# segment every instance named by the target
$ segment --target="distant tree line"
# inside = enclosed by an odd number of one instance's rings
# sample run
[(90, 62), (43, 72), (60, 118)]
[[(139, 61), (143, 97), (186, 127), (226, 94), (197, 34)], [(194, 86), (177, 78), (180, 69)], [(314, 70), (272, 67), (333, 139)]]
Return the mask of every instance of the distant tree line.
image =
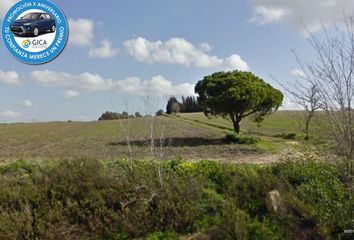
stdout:
[(171, 96), (167, 102), (166, 111), (167, 114), (178, 113), (185, 113), (202, 112), (203, 110), (199, 104), (198, 103), (197, 99), (193, 96), (188, 96), (186, 97), (182, 96), (182, 102), (179, 102), (176, 97), (172, 96)]
[(138, 112), (137, 112), (133, 115), (128, 113), (128, 112), (123, 111), (122, 113), (119, 113), (107, 111), (106, 112), (102, 114), (100, 118), (98, 119), (99, 121), (108, 120), (128, 119), (131, 118), (140, 118), (144, 116)]
[[(166, 111), (167, 114), (178, 113), (185, 113), (202, 112), (203, 110), (198, 103), (197, 99), (193, 96), (190, 96), (186, 97), (182, 96), (181, 100), (183, 101), (179, 102), (176, 97), (172, 96), (171, 96), (167, 102)], [(127, 113), (129, 112), (123, 111), (122, 113), (116, 112), (106, 111), (100, 116), (98, 120), (101, 121), (106, 120), (110, 120), (129, 119), (134, 118), (151, 117), (150, 115), (146, 115), (144, 116), (138, 112), (137, 111), (134, 115)], [(156, 112), (156, 116), (163, 116), (165, 112), (161, 109)]]

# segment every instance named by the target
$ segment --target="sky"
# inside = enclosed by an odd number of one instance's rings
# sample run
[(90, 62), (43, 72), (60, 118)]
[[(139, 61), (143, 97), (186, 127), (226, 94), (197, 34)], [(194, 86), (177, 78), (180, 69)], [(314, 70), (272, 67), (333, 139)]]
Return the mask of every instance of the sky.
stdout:
[[(21, 63), (9, 54), (1, 40), (0, 45), (0, 122), (57, 121), (86, 121), (95, 120), (105, 111), (128, 111), (132, 113), (136, 111), (147, 112), (146, 99), (153, 103), (155, 108), (163, 108), (169, 96), (193, 95), (195, 84), (204, 77), (218, 71), (238, 70), (243, 71), (251, 71), (276, 87), (280, 88), (278, 82), (289, 83), (295, 81), (301, 72), (292, 51), (294, 49), (305, 62), (313, 59), (314, 54), (308, 42), (306, 29), (315, 34), (321, 34), (322, 24), (329, 28), (334, 24), (343, 24), (344, 13), (354, 13), (354, 1), (344, 0), (176, 0), (110, 0), (98, 1), (76, 0), (52, 0), (64, 13), (68, 19), (70, 32), (67, 46), (58, 58), (49, 63), (35, 66)], [(0, 23), (8, 10), (17, 0), (0, 0)], [(283, 108), (290, 109), (296, 106), (287, 99)], [(274, 76), (278, 81), (273, 80), (270, 75)]]

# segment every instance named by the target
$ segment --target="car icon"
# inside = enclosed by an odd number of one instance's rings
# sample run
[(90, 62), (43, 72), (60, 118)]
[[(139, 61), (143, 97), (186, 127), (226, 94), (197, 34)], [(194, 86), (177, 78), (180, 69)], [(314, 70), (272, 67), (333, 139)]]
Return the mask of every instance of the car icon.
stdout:
[(50, 15), (51, 14), (38, 12), (39, 13), (29, 13), (19, 19), (11, 23), (10, 29), (12, 33), (16, 36), (31, 36), (36, 37), (40, 35), (49, 31), (50, 32), (55, 32), (56, 30), (56, 24), (54, 18)]

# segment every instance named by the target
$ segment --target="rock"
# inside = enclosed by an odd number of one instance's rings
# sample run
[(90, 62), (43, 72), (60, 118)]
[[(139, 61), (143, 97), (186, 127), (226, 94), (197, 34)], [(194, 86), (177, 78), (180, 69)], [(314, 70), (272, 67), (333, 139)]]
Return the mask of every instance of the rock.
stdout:
[(283, 217), (286, 215), (287, 211), (286, 207), (281, 196), (280, 192), (277, 190), (273, 190), (267, 194), (267, 196), (265, 200), (266, 206), (269, 212), (273, 213), (279, 216)]
[(209, 240), (216, 239), (216, 238), (221, 236), (222, 233), (220, 228), (216, 226), (212, 226), (212, 227), (205, 231), (206, 232), (201, 233), (197, 233), (190, 236), (181, 237), (180, 240)]

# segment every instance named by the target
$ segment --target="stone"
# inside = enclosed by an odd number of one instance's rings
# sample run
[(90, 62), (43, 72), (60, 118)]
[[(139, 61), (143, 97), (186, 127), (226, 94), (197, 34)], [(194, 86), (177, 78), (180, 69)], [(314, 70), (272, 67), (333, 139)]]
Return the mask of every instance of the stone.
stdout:
[(286, 215), (287, 211), (284, 203), (280, 193), (278, 190), (273, 190), (268, 193), (266, 198), (265, 200), (266, 206), (269, 212), (273, 213), (279, 216), (283, 217)]

